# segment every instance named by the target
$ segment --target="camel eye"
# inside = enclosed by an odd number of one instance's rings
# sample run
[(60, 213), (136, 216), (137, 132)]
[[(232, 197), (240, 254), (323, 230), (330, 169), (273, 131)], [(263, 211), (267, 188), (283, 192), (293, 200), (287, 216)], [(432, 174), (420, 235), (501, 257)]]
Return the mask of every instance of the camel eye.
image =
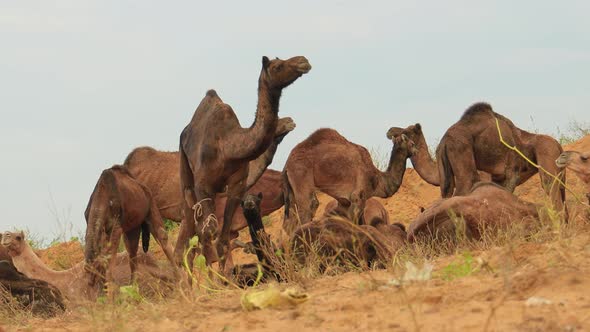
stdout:
[(581, 156), (581, 158), (580, 156), (581, 160), (585, 162), (589, 160), (587, 159), (590, 157), (586, 156)]
[(21, 241), (21, 236), (16, 236), (16, 240), (19, 241)]

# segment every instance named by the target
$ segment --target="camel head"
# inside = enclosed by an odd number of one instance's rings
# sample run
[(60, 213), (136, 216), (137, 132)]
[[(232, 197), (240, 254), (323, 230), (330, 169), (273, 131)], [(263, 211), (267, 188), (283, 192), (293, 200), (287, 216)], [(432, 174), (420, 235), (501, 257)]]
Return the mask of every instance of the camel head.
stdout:
[(285, 60), (277, 58), (271, 60), (267, 57), (263, 55), (262, 62), (262, 69), (260, 79), (263, 82), (270, 88), (278, 89), (282, 89), (288, 86), (304, 74), (308, 73), (312, 67), (306, 58), (302, 56), (298, 56)]
[[(391, 139), (394, 145), (394, 149), (399, 152), (405, 153), (407, 159), (418, 153), (416, 146), (413, 140), (411, 140), (406, 134), (402, 134), (398, 136), (393, 136)], [(389, 130), (388, 132), (388, 139), (389, 137)]]
[(262, 191), (261, 193), (260, 191), (257, 195), (249, 194), (247, 194), (241, 204), (244, 211), (255, 211), (260, 212), (260, 204), (263, 197)]
[(401, 135), (404, 134), (411, 140), (414, 142), (420, 142), (423, 135), (420, 123), (416, 123), (416, 124), (408, 126), (407, 128), (392, 127), (388, 130), (387, 135), (387, 139), (392, 139)]
[(590, 152), (583, 153), (575, 151), (565, 151), (559, 156), (555, 162), (557, 166), (561, 168), (566, 167), (577, 175), (583, 181), (588, 184), (590, 184)]
[(25, 236), (24, 231), (16, 232), (9, 232), (7, 231), (2, 234), (1, 241), (1, 245), (5, 247), (8, 251), (9, 255), (13, 257), (20, 255), (26, 247)]

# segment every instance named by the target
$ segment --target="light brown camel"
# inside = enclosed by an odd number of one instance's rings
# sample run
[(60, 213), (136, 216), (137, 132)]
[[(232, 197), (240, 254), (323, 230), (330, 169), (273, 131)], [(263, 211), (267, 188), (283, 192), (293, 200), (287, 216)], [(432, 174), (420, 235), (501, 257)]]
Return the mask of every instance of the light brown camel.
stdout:
[[(180, 207), (184, 204), (181, 190), (179, 169), (180, 156), (178, 152), (169, 152), (159, 151), (149, 147), (140, 147), (133, 150), (127, 157), (124, 164), (136, 180), (146, 186), (151, 192), (163, 218), (181, 222), (183, 211)], [(247, 192), (252, 193), (262, 193), (264, 197), (261, 202), (261, 214), (266, 216), (282, 207), (284, 203), (282, 193), (281, 172), (267, 168), (262, 175)], [(232, 219), (230, 239), (237, 239), (239, 231), (247, 227), (247, 222), (243, 215), (240, 206)], [(217, 194), (215, 201), (215, 214), (218, 220), (223, 220), (227, 196), (223, 194)], [(275, 150), (283, 135), (270, 146)], [(231, 255), (228, 254), (228, 263), (231, 262)], [(211, 263), (217, 261), (213, 256)]]
[(492, 182), (478, 182), (467, 195), (443, 199), (435, 202), (421, 213), (410, 225), (408, 231), (408, 240), (413, 241), (419, 238), (431, 239), (438, 238), (454, 239), (460, 230), (464, 230), (465, 236), (470, 239), (480, 239), (483, 231), (501, 229), (514, 224), (521, 223), (525, 228), (538, 224), (538, 206), (520, 199), (506, 189)]
[(587, 185), (587, 191), (586, 195), (590, 205), (590, 152), (564, 151), (559, 157), (556, 161), (556, 165), (561, 168), (565, 167), (569, 170), (573, 172)]
[[(87, 227), (85, 239), (85, 257), (88, 271), (94, 276), (91, 280), (93, 285), (100, 289), (104, 286), (104, 282), (113, 280), (111, 272), (114, 267), (116, 254), (122, 235), (128, 253), (131, 273), (133, 281), (136, 268), (136, 257), (138, 249), (140, 233), (143, 233), (143, 251), (147, 252), (149, 245), (149, 234), (151, 233), (164, 252), (172, 265), (172, 269), (177, 270), (173, 258), (172, 246), (168, 242), (167, 234), (163, 226), (163, 222), (156, 204), (149, 190), (133, 178), (124, 166), (116, 165), (103, 171), (97, 183), (91, 196), (85, 212)], [(103, 256), (107, 256), (108, 266), (107, 262), (103, 261)]]
[[(465, 195), (475, 183), (481, 180), (478, 170), (491, 174), (491, 180), (512, 192), (516, 186), (525, 182), (539, 171), (500, 142), (495, 119), (498, 119), (503, 138), (510, 146), (515, 146), (529, 158), (563, 181), (565, 177), (565, 173), (559, 174), (561, 169), (556, 166), (554, 161), (562, 151), (561, 145), (551, 136), (530, 133), (518, 128), (507, 118), (493, 111), (491, 105), (484, 103), (476, 103), (466, 110), (460, 120), (448, 129), (441, 140), (436, 152), (437, 164), (431, 159), (420, 125), (416, 124), (403, 129), (395, 127), (389, 130), (388, 137), (405, 134), (418, 145), (418, 152), (412, 161), (418, 172), (427, 182), (435, 185), (440, 184), (442, 197), (450, 197), (454, 195)], [(544, 190), (549, 194), (556, 210), (560, 211), (564, 208), (565, 189), (542, 171), (540, 175)], [(437, 172), (433, 171), (436, 166)]]
[(318, 206), (316, 191), (321, 191), (334, 198), (344, 207), (350, 206), (351, 215), (355, 216), (350, 220), (359, 220), (358, 213), (363, 210), (366, 199), (372, 197), (388, 198), (396, 193), (400, 186), (406, 167), (406, 160), (414, 151), (413, 143), (404, 135), (397, 136), (392, 141), (393, 145), (388, 168), (384, 173), (375, 167), (368, 151), (363, 147), (348, 141), (335, 130), (324, 128), (318, 130), (296, 146), (291, 152), (285, 165), (283, 173), (283, 181), (285, 201), (285, 217), (283, 227), (289, 235), (298, 224), (305, 224), (312, 220)]
[[(34, 252), (26, 240), (24, 232), (5, 232), (1, 243), (9, 252), (18, 271), (30, 278), (43, 280), (54, 285), (70, 300), (94, 300), (98, 294), (98, 290), (90, 285), (91, 276), (85, 272), (85, 260), (68, 269), (60, 271), (53, 270), (44, 263)], [(146, 254), (140, 254), (136, 259), (138, 266), (137, 274), (138, 280), (142, 281), (152, 277), (161, 280), (170, 282), (175, 280), (173, 275), (161, 269), (153, 258)], [(131, 281), (131, 276), (129, 268), (129, 256), (123, 252), (116, 255), (114, 267), (112, 273), (115, 283), (120, 284), (127, 284)]]
[[(180, 176), (184, 199), (184, 215), (188, 217), (182, 223), (175, 251), (175, 255), (178, 263), (188, 246), (188, 239), (198, 233), (208, 265), (218, 256), (220, 268), (225, 273), (225, 264), (229, 247), (229, 238), (233, 216), (247, 190), (256, 182), (271, 161), (274, 152), (269, 148), (277, 137), (281, 137), (294, 128), (293, 122), (290, 118), (278, 119), (280, 97), (283, 89), (311, 70), (311, 66), (305, 57), (299, 56), (287, 60), (262, 58), (262, 67), (258, 82), (258, 102), (254, 124), (249, 128), (242, 128), (232, 108), (223, 102), (214, 90), (209, 90), (197, 108), (189, 124), (185, 127), (180, 136)], [(226, 191), (228, 199), (225, 206), (223, 225), (219, 233), (215, 212), (215, 195)], [(215, 247), (211, 244), (218, 234), (218, 239)], [(191, 251), (189, 258), (190, 264), (195, 253)], [(189, 218), (194, 213), (195, 218)]]

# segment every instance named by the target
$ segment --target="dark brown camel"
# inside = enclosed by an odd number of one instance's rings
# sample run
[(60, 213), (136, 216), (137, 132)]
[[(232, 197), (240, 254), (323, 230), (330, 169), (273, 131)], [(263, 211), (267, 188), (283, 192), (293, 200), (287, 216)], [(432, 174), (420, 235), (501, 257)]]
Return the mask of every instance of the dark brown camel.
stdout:
[[(180, 184), (179, 164), (180, 156), (178, 152), (169, 152), (159, 151), (149, 147), (140, 147), (133, 150), (127, 157), (124, 164), (136, 180), (146, 186), (151, 192), (163, 218), (181, 222), (183, 210), (180, 206), (184, 205)], [(256, 193), (260, 192), (264, 195), (261, 204), (261, 210), (262, 216), (266, 216), (282, 207), (284, 203), (282, 195), (281, 172), (267, 168), (262, 175), (247, 192)], [(247, 222), (243, 215), (240, 206), (232, 219), (230, 239), (237, 239), (239, 231), (247, 227)], [(227, 196), (223, 194), (217, 194), (215, 201), (215, 214), (218, 220), (223, 220)], [(284, 135), (273, 141), (271, 147), (274, 151)], [(228, 262), (231, 262), (231, 255), (228, 255)], [(211, 263), (217, 261), (213, 256)]]
[[(503, 138), (510, 146), (515, 146), (529, 158), (563, 181), (565, 176), (554, 162), (562, 151), (561, 145), (550, 136), (530, 133), (518, 128), (507, 118), (493, 111), (491, 105), (484, 103), (476, 103), (467, 109), (459, 121), (449, 128), (441, 140), (436, 152), (437, 164), (431, 159), (419, 123), (404, 129), (394, 127), (389, 130), (388, 137), (405, 134), (412, 140), (416, 140), (420, 156), (412, 160), (418, 172), (428, 182), (437, 185), (437, 178), (433, 169), (435, 165), (438, 169), (438, 181), (441, 186), (441, 195), (446, 198), (455, 195), (466, 195), (474, 184), (481, 180), (478, 170), (491, 174), (491, 180), (513, 192), (515, 187), (525, 182), (539, 171), (521, 157), (503, 145), (500, 141), (495, 119), (498, 119)], [(541, 171), (540, 175), (544, 190), (551, 196), (555, 210), (562, 211), (565, 198), (565, 189), (550, 176)]]
[[(63, 297), (60, 291), (54, 286), (42, 280), (34, 279), (29, 278), (17, 271), (15, 267), (7, 261), (0, 260), (0, 287), (6, 289), (9, 294), (24, 308), (31, 311), (33, 314), (48, 317), (54, 316), (59, 313), (63, 312), (65, 308)], [(5, 301), (10, 300), (4, 298), (0, 289), (0, 304), (6, 305)]]
[[(149, 190), (133, 178), (124, 166), (116, 165), (103, 171), (97, 183), (91, 196), (85, 212), (87, 227), (85, 239), (85, 258), (89, 272), (93, 275), (91, 283), (101, 289), (104, 282), (113, 280), (112, 272), (114, 267), (117, 250), (122, 236), (128, 253), (132, 279), (134, 280), (137, 262), (136, 262), (140, 233), (143, 233), (143, 251), (147, 252), (149, 245), (149, 234), (151, 233), (166, 255), (175, 270), (172, 248), (168, 241), (167, 234), (163, 226), (163, 222), (156, 204)], [(100, 259), (103, 254), (108, 256), (108, 270), (105, 263)]]
[[(317, 222), (308, 223), (297, 228), (291, 237), (289, 242), (290, 250), (282, 251), (291, 253), (299, 263), (304, 264), (307, 258), (313, 255), (321, 258), (320, 269), (324, 269), (331, 264), (341, 264), (345, 266), (349, 264), (363, 268), (382, 266), (391, 260), (393, 256), (405, 243), (406, 235), (405, 228), (400, 224), (388, 225), (378, 222), (377, 228), (370, 225), (357, 225), (339, 216), (331, 215)], [(282, 257), (274, 255), (269, 257), (269, 252), (275, 252), (276, 247), (265, 230), (259, 212), (259, 204), (261, 197), (257, 195), (248, 194), (242, 204), (245, 216), (248, 221), (253, 250), (264, 269), (264, 275), (281, 281), (280, 265)], [(251, 283), (246, 280), (245, 284)]]
[(410, 225), (408, 231), (408, 240), (413, 241), (419, 238), (431, 239), (435, 238), (454, 239), (462, 228), (467, 239), (480, 239), (483, 231), (501, 229), (519, 223), (526, 227), (532, 226), (538, 223), (538, 206), (520, 199), (504, 188), (492, 182), (478, 182), (467, 195), (438, 200), (420, 214)]
[[(175, 255), (178, 263), (188, 246), (188, 239), (198, 233), (208, 265), (218, 256), (221, 270), (225, 273), (225, 264), (229, 247), (229, 238), (233, 216), (247, 190), (256, 182), (271, 161), (274, 152), (269, 149), (276, 138), (283, 136), (295, 127), (291, 118), (278, 119), (280, 97), (283, 89), (311, 70), (311, 66), (305, 57), (299, 56), (287, 60), (263, 58), (258, 84), (258, 103), (254, 124), (249, 128), (242, 128), (235, 114), (230, 106), (224, 103), (214, 90), (210, 90), (197, 108), (190, 122), (180, 134), (180, 177), (184, 200), (184, 215), (188, 217), (182, 223), (175, 251)], [(225, 207), (223, 225), (219, 234), (215, 249), (211, 243), (218, 236), (218, 224), (215, 214), (215, 194), (226, 192), (228, 197)], [(189, 258), (190, 264), (195, 253), (191, 251)]]
[(397, 136), (392, 140), (393, 146), (387, 171), (383, 172), (375, 167), (368, 151), (363, 147), (348, 141), (335, 130), (325, 128), (318, 130), (296, 146), (291, 152), (285, 165), (283, 173), (283, 181), (285, 201), (285, 218), (283, 226), (289, 235), (298, 224), (305, 224), (312, 220), (319, 204), (316, 197), (316, 191), (321, 191), (334, 198), (343, 206), (349, 206), (354, 220), (360, 220), (357, 215), (363, 210), (366, 199), (372, 197), (388, 198), (396, 193), (400, 186), (406, 167), (406, 159), (414, 152), (413, 143), (404, 135)]

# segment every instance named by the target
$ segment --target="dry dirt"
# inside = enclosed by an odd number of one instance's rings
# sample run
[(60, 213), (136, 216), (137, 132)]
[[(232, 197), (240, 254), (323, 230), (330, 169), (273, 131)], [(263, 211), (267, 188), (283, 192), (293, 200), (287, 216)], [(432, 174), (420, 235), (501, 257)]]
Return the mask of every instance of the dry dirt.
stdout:
[[(377, 271), (360, 271), (305, 280), (298, 286), (310, 296), (308, 301), (293, 307), (245, 312), (240, 305), (240, 298), (245, 291), (232, 289), (186, 297), (178, 295), (168, 299), (151, 299), (139, 304), (72, 306), (66, 314), (52, 319), (27, 318), (18, 323), (2, 324), (6, 330), (30, 330), (51, 331), (55, 330), (194, 331), (292, 331), (355, 331), (359, 330), (378, 331), (575, 331), (590, 330), (590, 228), (587, 222), (586, 207), (576, 203), (573, 193), (567, 193), (574, 234), (555, 230), (555, 235), (535, 240), (518, 240), (481, 250), (476, 247), (450, 255), (437, 257), (431, 260), (434, 270), (431, 280), (412, 283), (399, 287), (388, 283), (403, 272), (394, 268)], [(419, 212), (419, 208), (428, 206), (439, 197), (439, 190), (421, 180), (413, 169), (408, 169), (399, 192), (391, 198), (383, 201), (393, 220), (408, 225)], [(75, 242), (57, 245), (41, 253), (42, 259), (56, 269), (65, 268), (83, 259), (80, 244)], [(537, 176), (516, 190), (517, 194), (527, 200), (541, 202), (545, 199)], [(281, 238), (282, 209), (273, 214), (268, 229), (274, 239)], [(468, 274), (449, 279), (447, 272), (466, 261), (467, 256), (474, 258)], [(590, 135), (565, 149), (590, 150)], [(577, 195), (583, 192), (583, 187), (576, 177), (569, 174), (568, 184)], [(236, 249), (234, 256), (238, 263), (252, 262), (255, 258)], [(532, 297), (540, 297), (551, 302), (530, 307), (524, 304)], [(319, 213), (330, 198), (321, 196)], [(247, 233), (242, 231), (241, 239), (249, 241)], [(152, 246), (160, 258), (158, 247)], [(291, 285), (279, 285), (283, 288)]]

